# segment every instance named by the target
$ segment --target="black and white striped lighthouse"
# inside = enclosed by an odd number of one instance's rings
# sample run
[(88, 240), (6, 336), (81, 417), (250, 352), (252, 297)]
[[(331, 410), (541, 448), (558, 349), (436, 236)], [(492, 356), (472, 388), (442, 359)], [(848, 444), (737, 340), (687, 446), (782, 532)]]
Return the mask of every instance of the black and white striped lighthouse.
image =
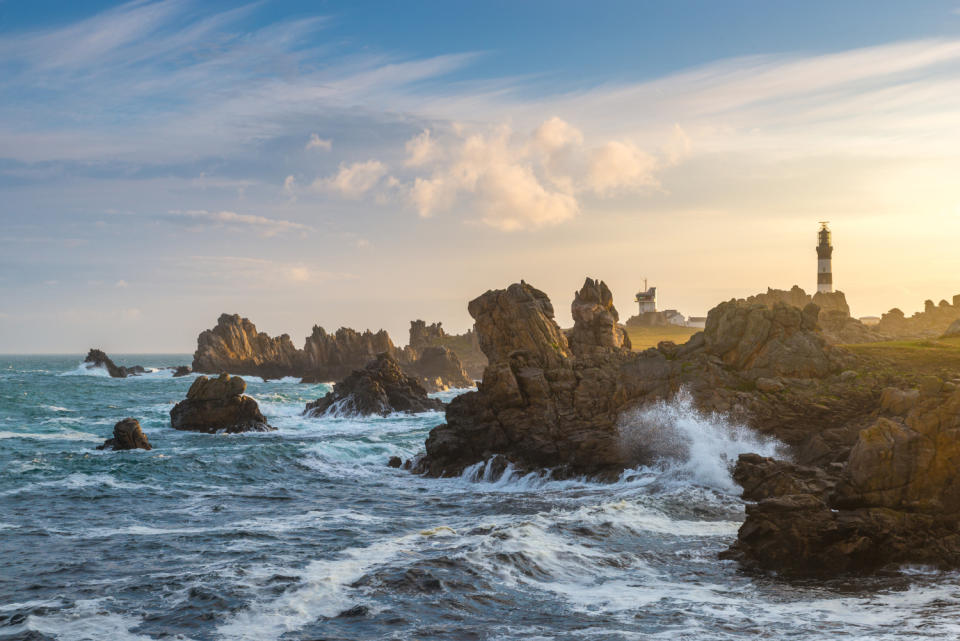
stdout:
[(821, 227), (818, 233), (818, 239), (817, 252), (818, 260), (817, 291), (820, 293), (833, 293), (831, 259), (833, 251), (831, 233), (828, 227), (828, 221), (820, 221)]

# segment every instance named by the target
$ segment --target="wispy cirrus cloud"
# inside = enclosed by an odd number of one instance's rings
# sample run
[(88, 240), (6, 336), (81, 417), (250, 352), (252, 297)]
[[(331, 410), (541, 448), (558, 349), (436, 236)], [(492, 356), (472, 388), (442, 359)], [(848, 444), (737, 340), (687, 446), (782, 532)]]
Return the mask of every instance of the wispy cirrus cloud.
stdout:
[(200, 224), (221, 227), (243, 228), (252, 229), (264, 237), (271, 237), (284, 232), (306, 232), (313, 231), (312, 227), (304, 224), (291, 221), (249, 214), (241, 214), (230, 211), (221, 211), (215, 212), (204, 210), (171, 210), (168, 214), (176, 219), (187, 221), (194, 221)]

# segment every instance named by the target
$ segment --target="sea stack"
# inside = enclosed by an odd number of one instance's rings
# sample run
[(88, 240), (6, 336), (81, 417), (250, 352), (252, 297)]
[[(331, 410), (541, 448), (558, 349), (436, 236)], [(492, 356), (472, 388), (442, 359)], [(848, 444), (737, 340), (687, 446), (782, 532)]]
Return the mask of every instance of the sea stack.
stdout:
[(272, 431), (276, 429), (267, 423), (254, 399), (243, 394), (246, 387), (245, 381), (239, 377), (232, 377), (228, 374), (221, 374), (217, 379), (211, 379), (205, 376), (198, 377), (193, 383), (188, 391), (186, 399), (176, 404), (170, 412), (171, 424), (174, 429), (210, 433), (231, 433)]

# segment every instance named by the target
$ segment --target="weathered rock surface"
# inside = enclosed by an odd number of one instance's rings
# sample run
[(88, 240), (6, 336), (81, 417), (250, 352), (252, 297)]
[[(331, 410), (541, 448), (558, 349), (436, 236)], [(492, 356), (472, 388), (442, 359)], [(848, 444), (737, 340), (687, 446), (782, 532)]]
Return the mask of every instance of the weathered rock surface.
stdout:
[(886, 336), (868, 327), (858, 320), (850, 316), (850, 310), (845, 298), (845, 294), (840, 291), (828, 293), (818, 292), (811, 296), (798, 286), (794, 285), (790, 290), (781, 290), (768, 288), (767, 292), (748, 297), (745, 302), (765, 305), (771, 308), (781, 303), (802, 309), (812, 302), (818, 306), (819, 310), (818, 322), (823, 335), (828, 342), (836, 344), (847, 344), (879, 341), (889, 339)]
[(568, 337), (571, 350), (578, 355), (596, 352), (602, 352), (631, 348), (630, 340), (624, 329), (618, 325), (619, 315), (613, 304), (612, 294), (604, 282), (587, 278), (581, 290), (575, 293), (571, 309), (575, 324)]
[(380, 353), (386, 353), (396, 359), (404, 369), (423, 378), (423, 382), (435, 390), (472, 385), (472, 381), (454, 359), (439, 352), (431, 352), (424, 363), (419, 363), (422, 350), (413, 349), (399, 350), (384, 330), (359, 332), (349, 328), (341, 328), (332, 334), (318, 326), (314, 326), (310, 336), (306, 337), (303, 349), (296, 348), (287, 333), (275, 338), (257, 330), (254, 324), (238, 315), (222, 314), (215, 328), (201, 332), (198, 338), (198, 347), (193, 360), (193, 371), (207, 373), (227, 372), (260, 376), (264, 378), (299, 377), (305, 382), (325, 382), (340, 379), (363, 367)]
[(419, 349), (414, 360), (411, 360), (404, 370), (417, 376), (421, 385), (429, 391), (440, 391), (452, 388), (471, 388), (476, 386), (474, 380), (467, 375), (462, 364), (457, 356), (451, 349), (441, 346), (432, 346)]
[(224, 433), (259, 432), (275, 430), (267, 422), (254, 399), (244, 394), (246, 384), (243, 378), (222, 374), (214, 380), (205, 376), (197, 377), (188, 391), (186, 399), (176, 404), (170, 411), (172, 428), (181, 430), (211, 433)]
[(897, 339), (912, 338), (933, 338), (940, 337), (956, 321), (960, 318), (960, 294), (953, 295), (952, 304), (943, 299), (937, 305), (931, 300), (925, 301), (924, 311), (916, 313), (907, 318), (901, 309), (894, 308), (882, 315), (881, 319), (876, 328), (878, 332)]
[[(414, 468), (432, 475), (458, 474), (469, 465), (500, 455), (520, 469), (552, 467), (557, 473), (611, 475), (644, 458), (643, 447), (625, 446), (622, 431), (628, 410), (673, 395), (682, 387), (688, 388), (699, 409), (737, 413), (745, 419), (758, 416), (755, 426), (778, 436), (779, 417), (788, 416), (787, 442), (800, 444), (807, 440), (811, 413), (792, 389), (771, 394), (743, 391), (762, 377), (829, 378), (847, 368), (843, 352), (827, 344), (816, 329), (816, 307), (803, 311), (780, 304), (773, 309), (734, 300), (711, 311), (705, 330), (680, 347), (669, 342), (641, 353), (631, 352), (622, 337), (609, 291), (603, 283), (588, 279), (575, 297), (572, 309), (576, 324), (567, 337), (554, 322), (552, 305), (544, 293), (523, 282), (488, 292), (469, 303), (479, 340), (490, 362), (477, 392), (460, 395), (447, 407), (447, 423), (434, 429), (426, 442), (426, 454)], [(820, 456), (833, 445), (834, 436), (807, 445), (812, 457)], [(835, 437), (850, 446), (853, 438), (844, 433)], [(837, 395), (847, 405), (858, 395)], [(826, 415), (834, 408), (821, 405)]]
[(747, 566), (799, 574), (830, 574), (872, 571), (891, 565), (917, 563), (955, 569), (960, 563), (960, 479), (956, 472), (960, 463), (960, 391), (926, 380), (920, 389), (906, 390), (887, 388), (881, 396), (877, 416), (858, 436), (844, 463), (817, 470), (749, 455), (740, 458), (734, 476), (745, 488), (744, 498), (759, 501), (747, 507), (747, 518), (740, 531), (737, 542), (726, 554)]
[(174, 369), (173, 377), (179, 377), (186, 376), (192, 373), (193, 371), (190, 366), (179, 366)]
[(487, 358), (480, 348), (476, 333), (472, 329), (461, 335), (446, 333), (439, 322), (428, 325), (422, 320), (411, 321), (409, 333), (409, 348), (421, 353), (427, 347), (445, 347), (453, 351), (459, 360), (467, 376), (472, 381), (480, 379), (488, 362)]
[(444, 405), (441, 401), (427, 397), (426, 391), (414, 377), (406, 375), (401, 369), (398, 362), (390, 354), (383, 353), (360, 370), (355, 371), (334, 386), (334, 390), (321, 399), (307, 404), (304, 414), (311, 416), (329, 414), (344, 416), (388, 415), (395, 412), (415, 413), (442, 410)]
[(84, 361), (88, 368), (105, 368), (112, 378), (123, 378), (143, 374), (146, 370), (141, 366), (135, 366), (129, 367), (117, 366), (103, 350), (95, 349), (90, 349)]
[(108, 439), (101, 445), (95, 449), (102, 450), (109, 449), (116, 450), (125, 450), (138, 449), (151, 450), (152, 448), (137, 419), (133, 418), (125, 418), (115, 424), (112, 438)]

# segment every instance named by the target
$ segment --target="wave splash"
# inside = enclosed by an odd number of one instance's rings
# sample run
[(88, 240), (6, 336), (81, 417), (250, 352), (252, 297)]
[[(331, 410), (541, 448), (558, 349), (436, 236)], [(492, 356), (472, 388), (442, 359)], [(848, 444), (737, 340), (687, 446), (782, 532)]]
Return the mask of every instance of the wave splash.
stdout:
[(783, 456), (784, 445), (775, 439), (764, 437), (745, 425), (740, 424), (721, 414), (701, 412), (694, 407), (692, 396), (682, 389), (674, 398), (622, 414), (618, 427), (622, 446), (631, 458), (641, 464), (658, 466), (687, 477), (695, 482), (733, 492), (738, 490), (729, 472), (740, 454), (752, 452), (765, 456)]

